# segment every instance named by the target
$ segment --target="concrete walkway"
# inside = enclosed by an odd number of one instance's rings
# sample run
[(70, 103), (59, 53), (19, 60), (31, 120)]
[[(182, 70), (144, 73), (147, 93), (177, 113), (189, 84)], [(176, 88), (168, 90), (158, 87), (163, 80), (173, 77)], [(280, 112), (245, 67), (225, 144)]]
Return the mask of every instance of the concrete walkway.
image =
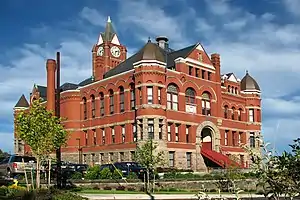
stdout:
[[(149, 200), (153, 199), (160, 200), (181, 200), (198, 199), (195, 195), (191, 194), (153, 194), (153, 196), (152, 197), (146, 194), (79, 194), (82, 196), (90, 199), (91, 200), (110, 200), (114, 199), (121, 200), (131, 200), (138, 199)], [(240, 194), (239, 197), (242, 198), (262, 198), (265, 196), (261, 195), (257, 195), (253, 194), (250, 197), (250, 194)], [(231, 194), (225, 194), (227, 195), (222, 195), (223, 198), (235, 198), (235, 195)], [(217, 198), (220, 196), (217, 194), (208, 194), (209, 198)]]

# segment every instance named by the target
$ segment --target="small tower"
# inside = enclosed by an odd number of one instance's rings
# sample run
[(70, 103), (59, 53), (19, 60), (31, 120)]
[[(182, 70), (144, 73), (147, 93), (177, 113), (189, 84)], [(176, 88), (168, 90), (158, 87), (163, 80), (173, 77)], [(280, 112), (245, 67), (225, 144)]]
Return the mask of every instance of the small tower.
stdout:
[(120, 45), (119, 39), (113, 27), (113, 25), (110, 17), (108, 16), (107, 22), (106, 23), (106, 27), (104, 32), (99, 34), (98, 40), (96, 44), (94, 46), (92, 52), (93, 65), (93, 69), (92, 76), (94, 77), (95, 81), (103, 79), (103, 75), (107, 72), (112, 69), (125, 60), (126, 60), (126, 56), (127, 50), (125, 46), (121, 44)]
[[(24, 95), (24, 93), (19, 99), (15, 106), (14, 107), (14, 118), (15, 120), (20, 112), (29, 108), (29, 104)], [(23, 141), (18, 139), (16, 132), (16, 125), (14, 121), (14, 150), (15, 154), (16, 154), (24, 155), (25, 152), (24, 143)]]

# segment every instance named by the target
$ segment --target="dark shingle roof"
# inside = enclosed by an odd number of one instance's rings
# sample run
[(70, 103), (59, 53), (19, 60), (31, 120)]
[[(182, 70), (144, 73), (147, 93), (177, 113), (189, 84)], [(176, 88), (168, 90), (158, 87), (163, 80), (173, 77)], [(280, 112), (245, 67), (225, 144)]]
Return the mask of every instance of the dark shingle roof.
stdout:
[[(170, 50), (165, 50), (161, 48), (156, 44), (152, 43), (150, 43), (153, 48), (156, 52), (156, 54), (162, 54), (160, 55), (159, 56), (159, 61), (165, 62), (165, 61), (167, 57), (167, 68), (172, 68), (170, 67), (175, 66), (175, 64), (174, 60), (179, 57), (183, 57), (184, 58), (199, 44), (195, 44), (185, 48), (176, 51)], [(149, 43), (147, 43), (142, 49), (120, 64), (106, 73), (103, 78), (107, 78), (133, 69), (133, 63), (134, 63), (142, 59), (144, 55), (144, 49)], [(154, 48), (153, 45), (157, 46)], [(162, 59), (161, 55), (162, 56), (164, 57)]]
[(24, 108), (30, 107), (29, 106), (28, 100), (27, 102), (25, 95), (24, 97), (24, 95), (23, 93), (22, 95), (16, 104), (15, 107)]
[(62, 90), (60, 91), (74, 90), (78, 88), (78, 85), (73, 83), (63, 83), (65, 84), (61, 85), (60, 89)]
[(40, 96), (45, 102), (47, 99), (47, 87), (38, 85), (36, 85), (38, 92), (39, 90)]

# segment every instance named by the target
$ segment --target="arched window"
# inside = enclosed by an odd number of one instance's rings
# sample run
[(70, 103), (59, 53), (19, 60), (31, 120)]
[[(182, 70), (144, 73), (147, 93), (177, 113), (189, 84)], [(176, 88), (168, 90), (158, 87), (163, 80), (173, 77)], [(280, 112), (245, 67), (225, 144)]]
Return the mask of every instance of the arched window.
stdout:
[(84, 96), (82, 100), (83, 100), (83, 110), (84, 120), (88, 119), (87, 118), (87, 100)]
[(233, 86), (232, 86), (231, 90), (234, 95), (235, 91), (235, 90)]
[(134, 84), (130, 84), (130, 104), (131, 110), (134, 110), (135, 108), (135, 88)]
[(227, 119), (228, 117), (228, 106), (226, 106), (228, 105), (224, 106), (224, 118)]
[(204, 92), (202, 95), (202, 113), (203, 115), (207, 115), (210, 116), (211, 114), (211, 103), (210, 94), (208, 92)]
[(231, 92), (231, 88), (232, 87), (228, 86), (228, 92)]
[(120, 112), (124, 112), (125, 108), (124, 107), (124, 89), (121, 85), (119, 88), (120, 105)]
[(194, 89), (190, 88), (188, 88), (185, 93), (185, 100), (186, 104), (194, 104), (196, 103), (195, 99), (196, 93)]
[(101, 91), (100, 96), (100, 115), (103, 116), (104, 116), (104, 106), (105, 104), (104, 99), (104, 95)]
[(114, 93), (112, 89), (110, 89), (109, 92), (109, 98), (110, 110), (110, 114), (113, 114), (114, 112)]
[(93, 95), (91, 95), (91, 106), (92, 118), (95, 118), (95, 96)]
[(232, 107), (232, 111), (231, 116), (232, 120), (235, 120), (235, 107)]
[(238, 94), (238, 88), (236, 86), (235, 90), (235, 94)]
[(241, 121), (242, 119), (241, 112), (242, 114), (242, 109), (240, 107), (238, 110), (238, 120)]
[(176, 85), (174, 84), (170, 84), (167, 89), (167, 109), (171, 109), (177, 111), (178, 109), (178, 89)]

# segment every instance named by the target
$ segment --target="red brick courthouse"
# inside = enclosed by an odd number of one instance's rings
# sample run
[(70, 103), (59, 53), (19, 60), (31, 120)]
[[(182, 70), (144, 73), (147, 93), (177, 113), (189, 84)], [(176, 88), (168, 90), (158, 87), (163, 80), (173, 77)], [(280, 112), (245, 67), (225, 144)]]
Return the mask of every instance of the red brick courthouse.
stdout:
[[(244, 168), (249, 166), (249, 157), (240, 146), (245, 144), (252, 148), (258, 148), (261, 129), (261, 106), (260, 89), (257, 83), (248, 73), (240, 80), (233, 73), (221, 74), (220, 54), (208, 55), (200, 43), (195, 44), (178, 50), (171, 49), (172, 43), (165, 37), (157, 37), (155, 42), (150, 40), (135, 54), (127, 58), (126, 46), (121, 44), (109, 18), (104, 32), (100, 34), (97, 42), (92, 48), (92, 76), (77, 84), (73, 83), (64, 83), (61, 87), (61, 116), (68, 119), (63, 125), (71, 133), (66, 147), (62, 149), (62, 159), (74, 162), (82, 162), (90, 164), (100, 164), (117, 161), (129, 161), (134, 159), (134, 152), (138, 143), (151, 138), (159, 144), (159, 149), (165, 152), (166, 163), (170, 167), (199, 170), (203, 170), (207, 167), (222, 167), (231, 160), (240, 163)], [(47, 86), (34, 85), (29, 103), (23, 94), (13, 110), (15, 114), (24, 109), (28, 109), (33, 99), (43, 98), (48, 109), (54, 109), (55, 103), (55, 80), (56, 60), (48, 59), (46, 63), (47, 77)], [(24, 154), (29, 153), (29, 148), (21, 141), (15, 138), (15, 153)]]

